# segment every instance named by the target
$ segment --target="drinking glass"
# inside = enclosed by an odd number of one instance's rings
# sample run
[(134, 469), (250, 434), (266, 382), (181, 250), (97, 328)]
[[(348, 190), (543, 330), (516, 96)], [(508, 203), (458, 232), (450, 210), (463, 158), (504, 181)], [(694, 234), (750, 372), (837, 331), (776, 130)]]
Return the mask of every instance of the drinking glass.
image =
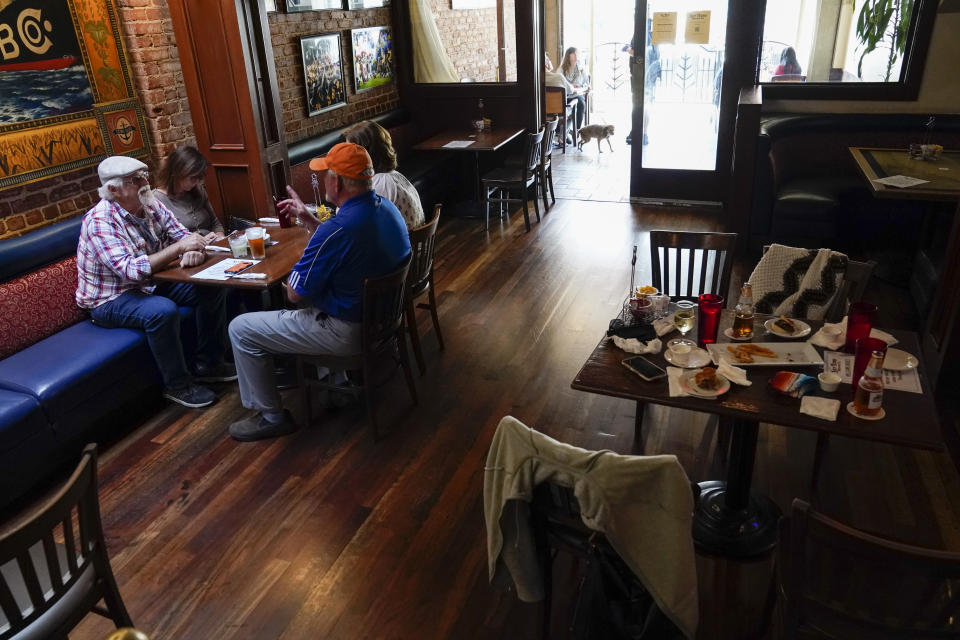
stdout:
[(879, 339), (867, 337), (857, 339), (855, 343), (854, 364), (852, 382), (852, 391), (856, 392), (859, 379), (861, 378), (869, 362), (871, 354), (875, 351), (880, 351), (885, 356), (887, 348), (887, 343)]
[(702, 348), (707, 344), (711, 344), (716, 342), (724, 300), (722, 296), (714, 294), (700, 294), (699, 300), (698, 345)]
[(257, 259), (265, 259), (265, 248), (264, 235), (265, 231), (263, 227), (251, 227), (246, 230), (245, 234), (250, 248), (252, 258)]
[(249, 245), (245, 234), (241, 231), (234, 231), (228, 235), (228, 243), (234, 258), (244, 258), (248, 256)]
[(693, 328), (695, 320), (695, 312), (696, 304), (690, 301), (679, 301), (676, 303), (677, 309), (673, 316), (674, 325), (683, 337)]
[(857, 302), (851, 304), (848, 311), (847, 330), (845, 344), (843, 350), (847, 353), (854, 353), (857, 339), (864, 338), (869, 337), (873, 322), (878, 308), (875, 304), (863, 302)]
[(670, 296), (665, 294), (657, 294), (649, 296), (649, 297), (653, 305), (653, 311), (654, 319), (660, 319), (666, 316), (669, 308)]

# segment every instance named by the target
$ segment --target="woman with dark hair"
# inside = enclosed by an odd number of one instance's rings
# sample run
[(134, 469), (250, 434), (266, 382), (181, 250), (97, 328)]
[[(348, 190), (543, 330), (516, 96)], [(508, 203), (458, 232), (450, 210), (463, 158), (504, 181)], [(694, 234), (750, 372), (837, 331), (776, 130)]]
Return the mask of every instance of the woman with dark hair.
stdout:
[(346, 141), (364, 147), (370, 155), (375, 173), (373, 183), (376, 193), (394, 203), (401, 213), (409, 230), (424, 224), (425, 218), (419, 195), (416, 189), (408, 179), (396, 170), (397, 164), (396, 155), (389, 132), (377, 123), (369, 121), (361, 121), (348, 129), (344, 135)]
[(159, 186), (153, 190), (154, 196), (189, 230), (204, 235), (208, 242), (224, 238), (224, 227), (214, 212), (207, 196), (203, 182), (208, 163), (201, 153), (193, 146), (180, 146), (170, 153), (163, 162), (158, 178)]
[(577, 102), (576, 117), (576, 126), (578, 130), (582, 126), (586, 111), (587, 106), (586, 99), (586, 94), (589, 89), (589, 77), (583, 69), (578, 57), (578, 50), (574, 47), (569, 47), (566, 50), (560, 66), (560, 73), (570, 84), (575, 89)]
[(780, 64), (775, 70), (773, 75), (798, 75), (803, 73), (796, 56), (795, 50), (791, 47), (786, 47), (781, 54)]

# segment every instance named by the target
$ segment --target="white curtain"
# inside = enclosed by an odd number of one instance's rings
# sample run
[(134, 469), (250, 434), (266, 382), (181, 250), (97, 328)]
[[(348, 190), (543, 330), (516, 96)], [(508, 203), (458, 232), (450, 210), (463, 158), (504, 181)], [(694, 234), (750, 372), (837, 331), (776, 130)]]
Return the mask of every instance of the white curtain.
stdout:
[(446, 52), (429, 4), (429, 0), (410, 0), (409, 5), (413, 43), (414, 71), (415, 81), (419, 83), (454, 83), (459, 82), (459, 77), (453, 64)]

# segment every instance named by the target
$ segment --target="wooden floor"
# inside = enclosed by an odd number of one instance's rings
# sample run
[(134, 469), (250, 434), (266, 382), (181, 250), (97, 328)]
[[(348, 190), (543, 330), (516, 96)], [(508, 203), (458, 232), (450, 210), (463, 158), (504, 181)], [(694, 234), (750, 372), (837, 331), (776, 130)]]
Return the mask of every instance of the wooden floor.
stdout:
[[(640, 265), (646, 265), (646, 231), (653, 228), (720, 230), (716, 214), (697, 215), (684, 210), (643, 210), (627, 204), (562, 200), (526, 235), (520, 215), (486, 233), (475, 220), (452, 219), (441, 222), (436, 271), (441, 322), (447, 348), (440, 353), (425, 311), (419, 322), (429, 371), (418, 380), (421, 404), (412, 409), (401, 375), (388, 385), (382, 413), (393, 434), (375, 444), (359, 407), (325, 412), (312, 427), (276, 441), (242, 444), (228, 438), (227, 425), (242, 415), (235, 384), (219, 386), (220, 401), (207, 411), (168, 407), (101, 452), (101, 503), (110, 554), (125, 602), (137, 626), (156, 640), (367, 638), (408, 639), (537, 638), (539, 608), (488, 587), (481, 487), (485, 455), (498, 420), (507, 413), (556, 438), (581, 446), (628, 452), (632, 436), (633, 404), (570, 390), (570, 382), (628, 292), (630, 247), (640, 243)], [(960, 478), (949, 457), (833, 437), (816, 499), (825, 512), (858, 527), (924, 545), (960, 550)], [(744, 564), (698, 557), (701, 605), (700, 638), (741, 638), (762, 635), (760, 616), (770, 575), (770, 558)], [(807, 487), (815, 440), (811, 434), (774, 426), (761, 426), (754, 485), (786, 509), (794, 497), (812, 498)], [(715, 478), (719, 472), (713, 465), (714, 430), (700, 414), (656, 409), (647, 419), (645, 453), (675, 453), (693, 480)], [(110, 626), (91, 615), (71, 638), (102, 640)], [(561, 638), (566, 609), (559, 606), (552, 637)]]

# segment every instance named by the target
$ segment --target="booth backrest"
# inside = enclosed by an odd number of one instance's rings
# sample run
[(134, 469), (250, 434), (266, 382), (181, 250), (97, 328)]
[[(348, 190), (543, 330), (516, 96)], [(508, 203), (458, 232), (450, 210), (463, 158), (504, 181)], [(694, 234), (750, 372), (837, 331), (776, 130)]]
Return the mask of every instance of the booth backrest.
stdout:
[(77, 282), (76, 251), (82, 217), (77, 217), (13, 239), (0, 241), (0, 360), (86, 318), (86, 313), (75, 304)]

